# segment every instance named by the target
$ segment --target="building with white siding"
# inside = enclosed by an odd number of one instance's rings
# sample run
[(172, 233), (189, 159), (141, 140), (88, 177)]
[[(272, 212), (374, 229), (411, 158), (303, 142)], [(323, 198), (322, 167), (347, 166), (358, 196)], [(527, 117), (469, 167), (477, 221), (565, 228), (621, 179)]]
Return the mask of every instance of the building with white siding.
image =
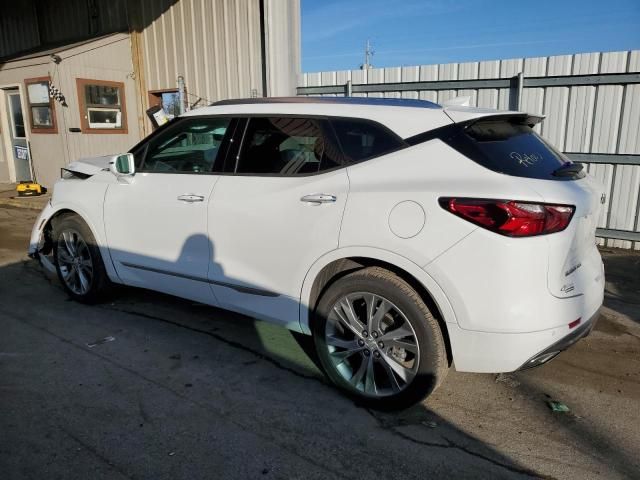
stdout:
[(153, 129), (145, 111), (152, 106), (162, 104), (169, 110), (179, 110), (178, 86), (180, 78), (184, 87), (182, 109), (196, 108), (221, 99), (257, 96), (294, 95), (300, 66), (300, 0), (112, 0), (108, 2), (93, 0), (24, 0), (3, 6), (0, 12), (0, 183), (35, 179), (45, 186), (51, 186), (59, 176), (60, 168), (78, 158), (126, 151)]

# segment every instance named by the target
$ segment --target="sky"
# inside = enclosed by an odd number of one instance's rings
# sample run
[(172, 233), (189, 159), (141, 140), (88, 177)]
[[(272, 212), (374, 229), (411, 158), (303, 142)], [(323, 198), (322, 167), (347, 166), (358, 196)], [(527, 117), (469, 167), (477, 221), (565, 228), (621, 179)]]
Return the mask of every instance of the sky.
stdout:
[(589, 52), (640, 49), (640, 0), (325, 0), (302, 0), (302, 72), (311, 72), (350, 69), (358, 69), (364, 60), (365, 42), (370, 39), (374, 52), (371, 63), (376, 67), (382, 67), (486, 60)]

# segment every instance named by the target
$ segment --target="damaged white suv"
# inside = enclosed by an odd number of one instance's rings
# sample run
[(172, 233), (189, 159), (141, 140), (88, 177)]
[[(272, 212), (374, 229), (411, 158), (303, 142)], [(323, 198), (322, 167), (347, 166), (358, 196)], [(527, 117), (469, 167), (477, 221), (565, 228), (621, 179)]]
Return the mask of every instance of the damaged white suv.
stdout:
[(187, 113), (156, 131), (126, 154), (74, 162), (67, 167), (33, 230), (30, 253), (56, 272), (71, 298), (88, 303), (98, 301), (113, 283), (147, 288), (250, 315), (311, 336), (322, 369), (337, 386), (374, 408), (402, 408), (423, 399), (442, 381), (449, 367), (472, 372), (507, 372), (543, 364), (590, 331), (603, 300), (604, 271), (594, 238), (602, 190), (581, 168), (546, 143), (531, 127), (542, 118), (521, 113), (451, 107), (415, 100), (351, 98), (277, 98), (227, 101)]

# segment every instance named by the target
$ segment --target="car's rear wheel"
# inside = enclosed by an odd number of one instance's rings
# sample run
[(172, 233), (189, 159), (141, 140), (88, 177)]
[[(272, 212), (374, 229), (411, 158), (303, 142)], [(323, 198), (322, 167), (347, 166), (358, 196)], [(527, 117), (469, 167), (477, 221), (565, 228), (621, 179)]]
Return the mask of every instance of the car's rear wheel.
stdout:
[(85, 303), (94, 303), (104, 298), (111, 284), (106, 273), (100, 252), (92, 232), (83, 220), (78, 215), (68, 214), (55, 219), (53, 225), (53, 252), (57, 274), (64, 288), (73, 299)]
[(401, 278), (389, 271), (378, 267), (370, 267), (348, 274), (331, 285), (320, 299), (315, 314), (313, 326), (314, 342), (319, 359), (327, 375), (335, 384), (367, 406), (382, 409), (394, 409), (405, 408), (425, 398), (437, 387), (446, 374), (448, 366), (444, 341), (440, 327), (425, 303), (415, 290)]

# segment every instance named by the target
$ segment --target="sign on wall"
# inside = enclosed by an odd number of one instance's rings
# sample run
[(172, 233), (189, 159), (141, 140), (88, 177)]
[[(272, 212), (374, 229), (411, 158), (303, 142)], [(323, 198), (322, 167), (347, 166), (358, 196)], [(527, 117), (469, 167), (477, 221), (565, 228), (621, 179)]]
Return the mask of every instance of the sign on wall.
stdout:
[(23, 160), (28, 160), (28, 150), (26, 147), (15, 145), (14, 148), (16, 159)]

